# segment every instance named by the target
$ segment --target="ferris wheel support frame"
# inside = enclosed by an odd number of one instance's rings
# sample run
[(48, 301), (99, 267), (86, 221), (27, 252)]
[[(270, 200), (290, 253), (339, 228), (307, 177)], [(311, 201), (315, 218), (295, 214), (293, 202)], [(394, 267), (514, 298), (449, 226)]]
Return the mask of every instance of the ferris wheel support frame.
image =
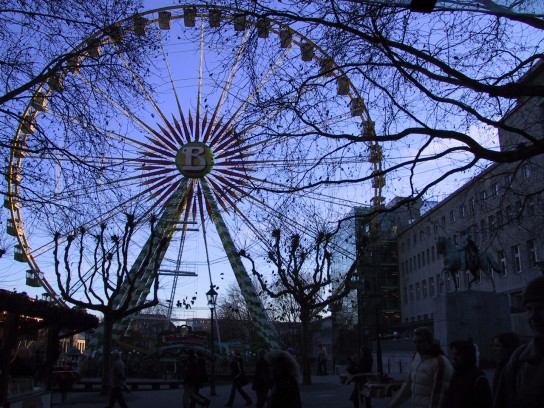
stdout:
[(203, 191), (211, 208), (211, 217), (216, 227), (218, 233), (245, 301), (249, 313), (256, 329), (261, 339), (265, 341), (270, 348), (280, 348), (277, 331), (270, 320), (266, 312), (261, 300), (257, 295), (253, 284), (238, 252), (235, 246), (229, 231), (221, 215), (221, 213), (215, 199), (206, 181), (203, 179), (201, 183)]

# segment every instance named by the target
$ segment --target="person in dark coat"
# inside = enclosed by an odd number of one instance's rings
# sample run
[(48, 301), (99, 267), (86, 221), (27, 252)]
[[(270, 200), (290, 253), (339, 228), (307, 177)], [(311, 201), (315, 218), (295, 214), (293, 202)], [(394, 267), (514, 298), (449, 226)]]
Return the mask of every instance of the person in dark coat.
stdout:
[(496, 391), (497, 392), (499, 380), (503, 370), (512, 354), (522, 343), (520, 337), (514, 332), (510, 331), (508, 332), (503, 332), (496, 335), (493, 340), (493, 353), (495, 354), (496, 366), (492, 384), (493, 386), (494, 400)]
[[(360, 395), (364, 385), (367, 381), (366, 377), (360, 376), (356, 376), (359, 374), (372, 372), (373, 358), (369, 347), (365, 346), (361, 350), (361, 354), (357, 364), (353, 361), (351, 365), (348, 366), (348, 373), (353, 376), (352, 380), (354, 383), (354, 388), (349, 399), (353, 402), (354, 408), (359, 408)], [(366, 408), (371, 408), (371, 397), (362, 397)]]
[(282, 350), (274, 350), (269, 353), (269, 361), (271, 368), (273, 385), (269, 397), (269, 408), (301, 408), (302, 405), (298, 383), (300, 376), (300, 370), (298, 364), (290, 353)]
[(451, 354), (451, 358), (454, 368), (454, 372), (451, 378), (446, 406), (449, 408), (492, 408), (492, 396), (490, 384), (484, 372), (476, 366), (476, 348), (470, 339), (453, 341), (450, 346)]
[(243, 360), (240, 352), (236, 351), (230, 363), (229, 367), (231, 371), (232, 381), (231, 391), (228, 402), (225, 405), (225, 407), (232, 407), (235, 397), (236, 391), (243, 397), (246, 402), (246, 406), (252, 405), (252, 401), (248, 394), (244, 391), (243, 387), (248, 383), (247, 378), (244, 371)]
[(257, 356), (257, 360), (255, 368), (255, 372), (253, 380), (252, 388), (256, 393), (256, 408), (263, 408), (268, 401), (268, 393), (270, 389), (272, 381), (271, 377), (270, 368), (267, 358), (268, 352), (266, 349), (260, 349)]
[(202, 383), (201, 374), (197, 358), (194, 350), (189, 350), (184, 381), (184, 389), (183, 402), (184, 408), (194, 408), (197, 403), (204, 407), (208, 407), (210, 403), (210, 400), (204, 397), (197, 392)]
[(544, 276), (539, 276), (528, 283), (523, 293), (523, 304), (526, 310), (527, 321), (533, 332), (533, 336), (528, 343), (520, 346), (513, 352), (501, 375), (494, 403), (494, 408), (544, 408), (544, 285)]
[(198, 382), (196, 386), (196, 390), (195, 391), (198, 396), (205, 399), (205, 398), (200, 392), (200, 391), (208, 381), (208, 377), (206, 365), (206, 361), (205, 356), (201, 353), (197, 353), (198, 376)]
[(110, 395), (109, 399), (108, 408), (113, 408), (116, 402), (118, 402), (121, 408), (127, 408), (127, 404), (125, 400), (122, 392), (126, 377), (125, 376), (125, 367), (119, 352), (115, 352), (112, 354), (113, 360), (110, 376)]

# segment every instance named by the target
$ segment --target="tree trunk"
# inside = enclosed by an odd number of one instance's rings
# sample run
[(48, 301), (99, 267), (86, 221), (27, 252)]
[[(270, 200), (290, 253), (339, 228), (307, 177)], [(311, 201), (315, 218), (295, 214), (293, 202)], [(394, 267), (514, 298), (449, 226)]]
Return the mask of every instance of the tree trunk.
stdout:
[(112, 335), (114, 320), (110, 317), (104, 315), (103, 328), (103, 334), (102, 357), (102, 370), (101, 389), (101, 393), (104, 395), (109, 392), (110, 376), (111, 359), (112, 347)]
[(311, 378), (311, 367), (310, 344), (310, 317), (308, 312), (301, 312), (301, 316), (302, 342), (302, 380), (304, 385), (309, 385), (312, 383)]

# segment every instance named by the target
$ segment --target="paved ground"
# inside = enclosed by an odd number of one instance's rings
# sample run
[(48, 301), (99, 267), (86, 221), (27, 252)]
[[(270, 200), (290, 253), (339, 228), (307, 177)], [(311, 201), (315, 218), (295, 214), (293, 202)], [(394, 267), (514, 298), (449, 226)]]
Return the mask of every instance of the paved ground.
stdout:
[[(353, 408), (352, 402), (348, 400), (353, 386), (340, 384), (338, 375), (316, 376), (312, 378), (313, 384), (309, 386), (301, 386), (302, 407), (313, 408)], [(125, 395), (129, 408), (182, 408), (183, 389), (176, 390), (142, 391), (133, 391)], [(61, 403), (59, 394), (53, 395), (53, 407), (103, 408), (107, 406), (107, 397), (101, 396), (96, 392), (79, 392), (68, 394), (66, 405)], [(230, 385), (216, 385), (216, 396), (212, 397), (211, 408), (223, 407), (227, 401), (230, 390)], [(390, 399), (372, 399), (372, 408), (386, 408)], [(233, 405), (240, 408), (246, 406), (244, 401), (238, 394)], [(254, 392), (246, 385), (245, 389), (254, 399)], [(209, 388), (205, 388), (202, 393), (209, 397)]]

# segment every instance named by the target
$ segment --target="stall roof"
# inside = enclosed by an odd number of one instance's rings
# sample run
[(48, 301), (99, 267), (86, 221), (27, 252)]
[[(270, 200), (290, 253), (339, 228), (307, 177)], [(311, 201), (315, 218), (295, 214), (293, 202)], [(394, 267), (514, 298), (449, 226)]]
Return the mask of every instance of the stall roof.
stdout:
[(76, 333), (97, 327), (99, 322), (97, 317), (81, 310), (68, 308), (59, 306), (47, 301), (30, 298), (24, 293), (18, 293), (0, 289), (0, 313), (8, 312), (31, 319), (35, 319), (36, 323), (40, 322), (42, 326), (49, 326), (57, 323), (61, 330), (68, 330)]

